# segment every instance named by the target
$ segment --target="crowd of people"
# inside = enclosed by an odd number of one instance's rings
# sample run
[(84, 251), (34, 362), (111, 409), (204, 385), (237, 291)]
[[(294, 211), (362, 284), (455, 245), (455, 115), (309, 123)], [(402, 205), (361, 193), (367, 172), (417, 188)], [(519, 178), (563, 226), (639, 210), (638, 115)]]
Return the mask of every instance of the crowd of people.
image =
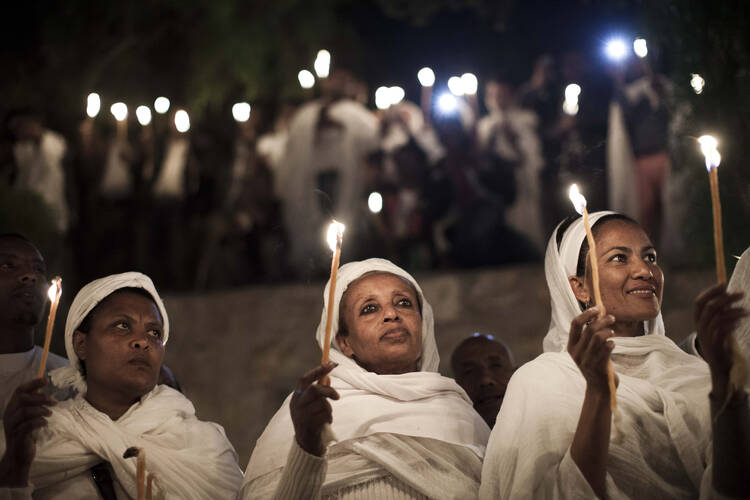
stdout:
[[(44, 258), (32, 242), (18, 234), (0, 234), (0, 342), (4, 439), (0, 446), (0, 498), (145, 498), (216, 499), (253, 498), (451, 499), (464, 498), (748, 498), (750, 494), (750, 413), (747, 362), (750, 346), (750, 247), (741, 257), (730, 280), (708, 288), (695, 299), (695, 331), (682, 348), (667, 337), (661, 315), (664, 277), (654, 244), (638, 221), (615, 211), (590, 214), (596, 252), (590, 256), (583, 217), (568, 217), (557, 225), (547, 243), (544, 263), (551, 304), (551, 322), (540, 356), (518, 368), (509, 347), (491, 335), (473, 334), (455, 349), (450, 360), (455, 379), (440, 374), (433, 310), (415, 278), (385, 258), (349, 262), (339, 269), (332, 295), (330, 280), (323, 291), (323, 311), (314, 337), (323, 351), (330, 341), (330, 361), (305, 372), (257, 441), (243, 476), (236, 454), (220, 425), (197, 419), (193, 405), (165, 375), (163, 359), (170, 332), (169, 313), (150, 278), (132, 271), (96, 279), (79, 290), (67, 314), (64, 331), (67, 359), (51, 355), (38, 377), (42, 356), (33, 342), (33, 328), (41, 319), (47, 282)], [(598, 285), (591, 274), (594, 264), (598, 270)]]
[[(539, 59), (528, 82), (518, 86), (497, 75), (485, 80), (480, 95), (458, 98), (452, 110), (440, 105), (437, 93), (426, 107), (404, 100), (384, 110), (368, 110), (368, 87), (344, 68), (334, 69), (307, 102), (270, 107), (255, 106), (248, 121), (232, 123), (227, 117), (208, 113), (186, 131), (177, 130), (173, 110), (140, 127), (132, 117), (116, 124), (108, 115), (83, 119), (67, 138), (45, 127), (42, 115), (32, 109), (16, 109), (7, 114), (0, 152), (0, 184), (9, 192), (35, 192), (48, 208), (72, 273), (81, 284), (100, 275), (132, 269), (142, 269), (170, 290), (228, 287), (253, 282), (324, 277), (329, 255), (322, 236), (332, 217), (346, 224), (345, 261), (383, 255), (411, 270), (496, 265), (512, 262), (541, 260), (545, 238), (559, 219), (573, 211), (566, 194), (567, 185), (577, 181), (594, 209), (612, 207), (639, 219), (652, 237), (659, 238), (669, 160), (667, 149), (671, 86), (642, 59), (615, 67), (612, 80), (591, 70), (578, 52), (568, 52), (557, 63), (547, 56)], [(564, 108), (567, 84), (578, 84), (575, 108)], [(369, 209), (370, 194), (379, 194), (377, 208)]]

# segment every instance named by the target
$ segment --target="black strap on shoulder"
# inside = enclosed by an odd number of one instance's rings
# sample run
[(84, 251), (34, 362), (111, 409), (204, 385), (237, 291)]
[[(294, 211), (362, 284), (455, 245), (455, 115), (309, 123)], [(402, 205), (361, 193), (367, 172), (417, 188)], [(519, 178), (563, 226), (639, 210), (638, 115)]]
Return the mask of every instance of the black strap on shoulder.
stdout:
[(101, 495), (104, 500), (117, 500), (117, 499), (114, 489), (112, 477), (107, 462), (101, 462), (90, 469), (91, 475)]

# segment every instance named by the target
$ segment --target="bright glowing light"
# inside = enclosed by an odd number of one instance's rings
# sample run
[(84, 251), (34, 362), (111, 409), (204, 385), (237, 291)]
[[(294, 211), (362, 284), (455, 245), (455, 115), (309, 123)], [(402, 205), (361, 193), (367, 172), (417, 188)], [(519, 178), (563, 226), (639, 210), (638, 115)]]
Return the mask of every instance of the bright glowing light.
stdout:
[(565, 99), (570, 101), (577, 100), (581, 93), (581, 88), (577, 83), (572, 83), (567, 85), (565, 89)]
[(628, 50), (627, 46), (623, 40), (618, 38), (619, 39), (612, 39), (607, 42), (605, 46), (605, 53), (611, 60), (616, 61), (621, 61), (627, 57)]
[(111, 105), (110, 110), (111, 114), (114, 116), (117, 121), (124, 121), (127, 117), (128, 113), (128, 109), (126, 104), (122, 102), (118, 102)]
[(428, 67), (424, 67), (419, 70), (417, 76), (418, 80), (423, 87), (433, 87), (435, 80), (435, 75), (432, 69)]
[(176, 128), (179, 132), (183, 133), (187, 132), (190, 128), (190, 119), (188, 113), (184, 110), (181, 109), (176, 111), (174, 119), (174, 123)]
[(474, 74), (470, 73), (465, 73), (460, 77), (461, 81), (462, 87), (464, 94), (468, 95), (472, 95), (476, 94), (478, 87), (478, 82), (477, 78)]
[(571, 184), (569, 191), (569, 197), (574, 206), (575, 210), (580, 214), (583, 215), (583, 210), (587, 205), (585, 197), (581, 194), (578, 188), (577, 184)]
[(150, 108), (144, 105), (136, 107), (136, 116), (138, 121), (142, 126), (146, 126), (151, 122), (152, 118), (152, 114)]
[(705, 84), (705, 80), (698, 74), (692, 74), (691, 77), (690, 84), (696, 94), (701, 94), (704, 88)]
[(315, 83), (315, 78), (313, 74), (307, 69), (302, 69), (298, 74), (298, 78), (300, 85), (303, 89), (309, 89), (313, 87)]
[(368, 207), (371, 212), (375, 214), (380, 213), (383, 207), (383, 199), (380, 193), (376, 192), (371, 192), (368, 198)]
[(250, 119), (251, 108), (250, 104), (246, 102), (237, 102), (232, 107), (232, 114), (234, 119), (238, 122), (246, 122)]
[(319, 51), (315, 60), (314, 64), (314, 68), (316, 73), (319, 78), (325, 78), (329, 76), (331, 57), (330, 53), (325, 49)]
[(640, 58), (645, 58), (648, 53), (648, 49), (646, 40), (642, 38), (636, 38), (633, 43), (633, 49), (636, 55)]
[(168, 98), (162, 96), (156, 98), (154, 102), (154, 108), (157, 113), (161, 114), (165, 114), (169, 110), (170, 106), (170, 102)]
[(448, 93), (444, 93), (439, 96), (437, 104), (440, 111), (445, 114), (454, 113), (457, 109), (457, 101), (453, 94)]
[(393, 86), (388, 89), (390, 104), (393, 105), (397, 104), (403, 100), (405, 96), (405, 92), (404, 89), (398, 86)]
[(463, 96), (465, 92), (463, 83), (461, 78), (457, 76), (451, 76), (448, 81), (448, 87), (451, 93), (455, 96)]
[(718, 142), (716, 138), (710, 135), (704, 135), (698, 138), (702, 154), (705, 156), (706, 168), (710, 170), (710, 168), (719, 166), (721, 160), (721, 156), (718, 151)]
[(50, 301), (54, 301), (58, 298), (61, 293), (61, 281), (62, 281), (60, 277), (55, 277), (51, 282), (51, 284), (48, 290), (48, 296)]
[(377, 109), (384, 110), (390, 107), (391, 103), (391, 93), (388, 87), (381, 86), (376, 90), (375, 95), (375, 102)]
[(345, 230), (345, 225), (334, 220), (329, 226), (326, 240), (331, 251), (335, 251), (336, 247), (341, 244), (342, 237)]
[(86, 112), (89, 117), (93, 118), (98, 115), (101, 108), (101, 101), (100, 96), (96, 93), (90, 93), (87, 97), (87, 105)]
[(565, 100), (563, 103), (563, 112), (570, 116), (574, 116), (578, 113), (579, 109), (578, 100), (574, 99), (575, 100)]

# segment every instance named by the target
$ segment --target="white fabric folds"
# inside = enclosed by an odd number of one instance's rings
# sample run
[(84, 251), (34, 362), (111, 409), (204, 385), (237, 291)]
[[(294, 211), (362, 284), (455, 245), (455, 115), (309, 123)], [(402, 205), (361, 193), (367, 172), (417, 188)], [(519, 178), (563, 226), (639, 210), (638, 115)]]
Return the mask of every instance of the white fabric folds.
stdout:
[[(481, 464), (489, 429), (473, 408), (465, 392), (452, 380), (437, 373), (439, 358), (435, 341), (433, 313), (417, 283), (408, 273), (386, 260), (371, 259), (347, 264), (339, 270), (333, 307), (333, 333), (338, 331), (339, 306), (343, 293), (351, 282), (367, 273), (378, 271), (400, 276), (413, 284), (422, 302), (422, 354), (419, 371), (398, 375), (379, 375), (366, 371), (339, 351), (336, 341), (332, 342), (331, 359), (340, 365), (331, 372), (331, 384), (342, 398), (331, 402), (333, 409), (333, 430), (338, 440), (328, 448), (328, 471), (322, 490), (324, 497), (351, 485), (389, 475), (394, 477), (430, 498), (470, 498), (476, 495)], [(269, 498), (274, 492), (294, 439), (294, 431), (289, 410), (290, 395), (274, 416), (257, 442), (246, 471), (243, 492), (244, 498)], [(319, 344), (323, 343), (329, 283), (324, 290), (324, 306), (316, 336)]]
[(116, 421), (92, 407), (81, 395), (52, 407), (52, 414), (48, 419), (48, 425), (41, 431), (37, 444), (37, 454), (31, 468), (31, 481), (37, 490), (49, 487), (82, 473), (103, 460), (110, 463), (118, 482), (131, 498), (137, 498), (135, 458), (123, 459), (123, 453), (128, 447), (135, 446), (146, 450), (147, 471), (156, 475), (156, 498), (177, 499), (235, 499), (242, 477), (234, 450), (219, 425), (198, 420), (192, 403), (181, 394), (165, 385), (159, 385)]
[(86, 384), (81, 373), (82, 368), (73, 347), (73, 336), (75, 331), (87, 315), (97, 304), (117, 290), (125, 288), (142, 288), (150, 294), (158, 308), (163, 320), (163, 344), (166, 345), (169, 337), (169, 319), (162, 300), (150, 278), (142, 273), (134, 272), (127, 272), (101, 278), (90, 282), (79, 291), (72, 303), (66, 320), (65, 335), (65, 346), (70, 365), (53, 371), (49, 375), (54, 386), (63, 387), (71, 386), (83, 395), (86, 391)]

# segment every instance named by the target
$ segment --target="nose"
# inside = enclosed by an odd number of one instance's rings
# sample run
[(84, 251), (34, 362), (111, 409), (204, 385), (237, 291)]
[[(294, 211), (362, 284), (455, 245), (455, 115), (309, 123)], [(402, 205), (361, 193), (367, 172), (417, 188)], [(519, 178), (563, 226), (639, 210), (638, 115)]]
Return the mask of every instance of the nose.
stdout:
[(640, 259), (632, 259), (635, 261), (634, 266), (632, 270), (632, 275), (634, 279), (648, 279), (653, 278), (653, 272), (651, 268), (644, 260)]
[(488, 370), (484, 369), (481, 374), (480, 383), (480, 387), (484, 388), (497, 386), (497, 384), (494, 378)]
[(34, 271), (28, 270), (19, 276), (19, 281), (23, 284), (35, 284), (39, 281), (41, 281), (42, 277), (40, 273)]
[(137, 350), (141, 350), (145, 351), (150, 349), (150, 346), (146, 332), (141, 332), (139, 333), (135, 333), (129, 343), (131, 349)]
[(400, 320), (397, 308), (391, 304), (384, 306), (383, 311), (383, 321), (386, 322), (396, 321)]

